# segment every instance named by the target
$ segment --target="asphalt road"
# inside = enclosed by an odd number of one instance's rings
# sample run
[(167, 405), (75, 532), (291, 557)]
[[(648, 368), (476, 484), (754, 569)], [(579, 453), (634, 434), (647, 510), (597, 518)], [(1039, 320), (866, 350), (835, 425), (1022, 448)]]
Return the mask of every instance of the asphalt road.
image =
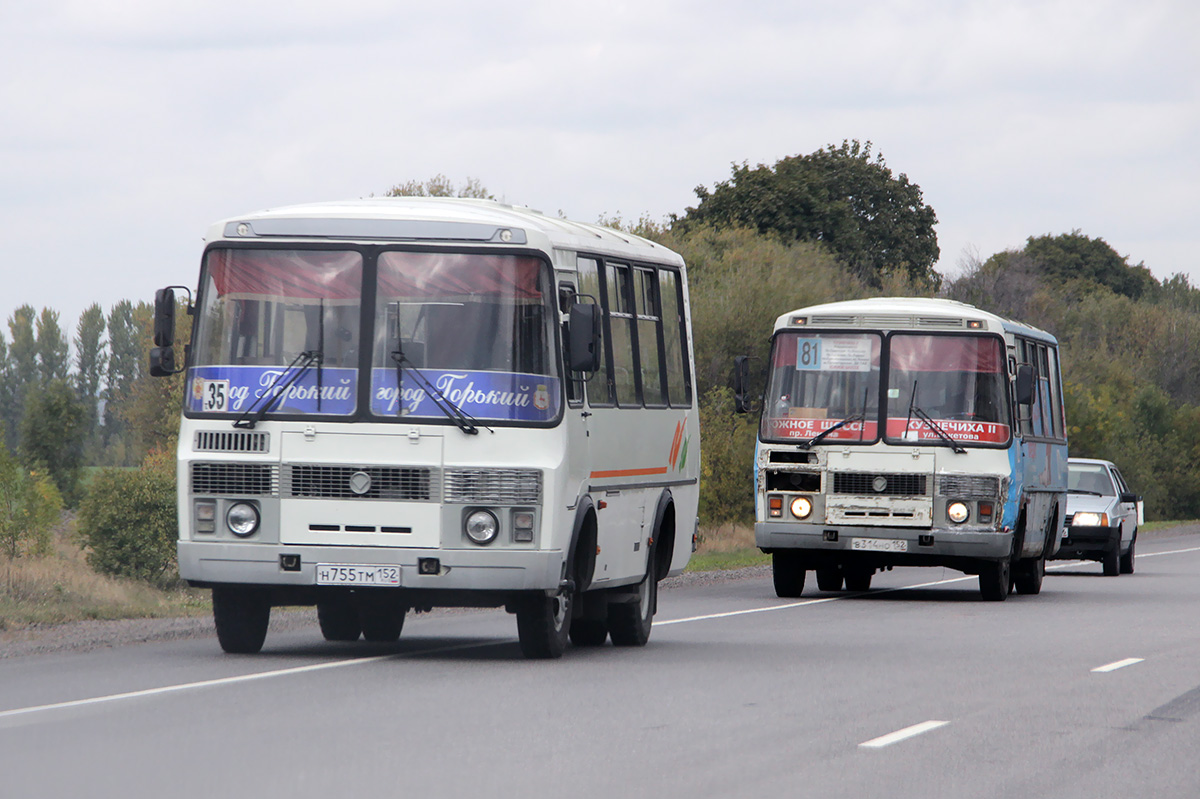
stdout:
[(751, 578), (676, 588), (662, 593), (651, 641), (644, 649), (573, 649), (561, 661), (527, 662), (519, 653), (513, 617), (493, 611), (409, 616), (401, 642), (390, 646), (329, 644), (313, 629), (272, 634), (262, 655), (223, 656), (213, 637), (0, 660), (0, 797), (315, 797), (346, 796), (463, 797), (945, 797), (1200, 797), (1200, 534), (1140, 540), (1135, 575), (1103, 578), (1098, 564), (1054, 563), (1040, 596), (981, 602), (975, 579), (939, 569), (906, 569), (878, 575), (869, 594), (821, 593), (811, 584), (801, 600), (777, 600), (767, 579)]

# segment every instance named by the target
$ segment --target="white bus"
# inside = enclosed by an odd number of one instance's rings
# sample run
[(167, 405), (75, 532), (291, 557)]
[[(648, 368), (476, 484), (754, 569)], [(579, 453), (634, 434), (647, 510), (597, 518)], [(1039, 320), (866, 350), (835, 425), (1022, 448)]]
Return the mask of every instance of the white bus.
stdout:
[[(899, 566), (945, 566), (978, 576), (982, 598), (1002, 602), (1013, 588), (1028, 595), (1040, 593), (1046, 558), (1056, 553), (1066, 507), (1067, 446), (1057, 341), (1048, 333), (953, 301), (891, 298), (840, 302), (800, 309), (780, 316), (775, 325), (756, 453), (756, 544), (772, 556), (775, 590), (780, 597), (800, 596), (808, 569), (815, 572), (820, 590), (868, 591), (874, 572)], [(747, 361), (739, 359), (736, 382), (739, 410), (746, 410)]]
[(326, 640), (395, 641), (407, 612), (442, 606), (504, 607), (516, 615), (521, 650), (527, 657), (558, 658), (567, 645), (643, 645), (649, 636), (660, 579), (683, 570), (693, 552), (698, 498), (699, 440), (685, 265), (677, 253), (637, 236), (489, 201), (439, 198), (378, 198), (268, 210), (217, 222), (207, 235), (195, 300), (192, 341), (177, 371), (173, 346), (175, 286), (157, 292), (153, 373), (187, 373), (178, 455), (180, 573), (191, 585), (211, 588), (216, 632), (227, 653), (261, 650), (272, 606), (314, 605)]

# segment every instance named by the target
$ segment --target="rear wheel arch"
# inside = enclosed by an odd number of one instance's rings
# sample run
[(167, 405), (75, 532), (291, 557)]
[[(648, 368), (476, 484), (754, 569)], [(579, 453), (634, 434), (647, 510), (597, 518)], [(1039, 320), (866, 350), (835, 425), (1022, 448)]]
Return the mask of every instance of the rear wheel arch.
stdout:
[(651, 536), (653, 540), (653, 545), (650, 550), (651, 556), (655, 558), (653, 576), (656, 581), (664, 579), (670, 571), (676, 538), (676, 512), (672, 494), (669, 489), (664, 489), (657, 503)]

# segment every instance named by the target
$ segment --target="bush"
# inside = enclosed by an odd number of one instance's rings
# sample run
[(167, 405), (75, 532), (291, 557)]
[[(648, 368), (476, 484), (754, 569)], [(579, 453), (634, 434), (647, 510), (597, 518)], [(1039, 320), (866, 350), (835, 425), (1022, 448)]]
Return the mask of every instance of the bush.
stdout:
[(62, 508), (62, 501), (54, 484), (46, 475), (24, 470), (0, 443), (0, 549), (10, 562), (25, 554), (39, 555), (48, 553), (51, 548), (51, 528), (58, 522)]
[(102, 573), (159, 582), (170, 582), (175, 573), (177, 528), (175, 475), (172, 464), (165, 457), (151, 457), (145, 466), (137, 469), (105, 469), (95, 475), (80, 509), (78, 524), (80, 536), (88, 550), (88, 563)]

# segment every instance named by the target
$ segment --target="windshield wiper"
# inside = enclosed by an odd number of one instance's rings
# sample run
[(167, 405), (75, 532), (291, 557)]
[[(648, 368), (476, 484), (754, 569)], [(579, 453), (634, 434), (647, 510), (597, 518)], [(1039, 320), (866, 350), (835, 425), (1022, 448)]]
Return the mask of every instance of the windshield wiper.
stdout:
[[(405, 369), (409, 370), (419, 386), (423, 389), (438, 408), (465, 434), (475, 435), (479, 432), (477, 424), (478, 420), (468, 414), (442, 393), (404, 354), (398, 345), (397, 349), (389, 354), (396, 365), (397, 377), (397, 415), (402, 414), (403, 406), (400, 390), (401, 390), (403, 373)], [(494, 432), (490, 427), (488, 432)]]
[[(845, 418), (808, 440), (797, 443), (800, 448), (807, 450), (824, 439), (837, 430), (856, 421), (865, 422), (865, 414), (861, 413)], [(860, 434), (860, 441), (862, 437)]]
[(955, 453), (964, 455), (966, 451), (957, 440), (953, 438), (944, 430), (922, 409), (916, 403), (918, 381), (915, 379), (910, 400), (909, 414), (904, 431), (906, 437), (911, 418), (915, 415), (932, 429), (944, 443), (948, 444)]
[(1076, 488), (1068, 489), (1068, 493), (1077, 494), (1084, 494), (1098, 496), (1105, 496), (1100, 492)]
[[(284, 394), (304, 373), (315, 362), (319, 364), (324, 359), (320, 350), (308, 350), (300, 353), (283, 371), (279, 372), (259, 396), (233, 424), (235, 428), (253, 429), (256, 425)], [(277, 385), (281, 385), (277, 392), (272, 392)]]

